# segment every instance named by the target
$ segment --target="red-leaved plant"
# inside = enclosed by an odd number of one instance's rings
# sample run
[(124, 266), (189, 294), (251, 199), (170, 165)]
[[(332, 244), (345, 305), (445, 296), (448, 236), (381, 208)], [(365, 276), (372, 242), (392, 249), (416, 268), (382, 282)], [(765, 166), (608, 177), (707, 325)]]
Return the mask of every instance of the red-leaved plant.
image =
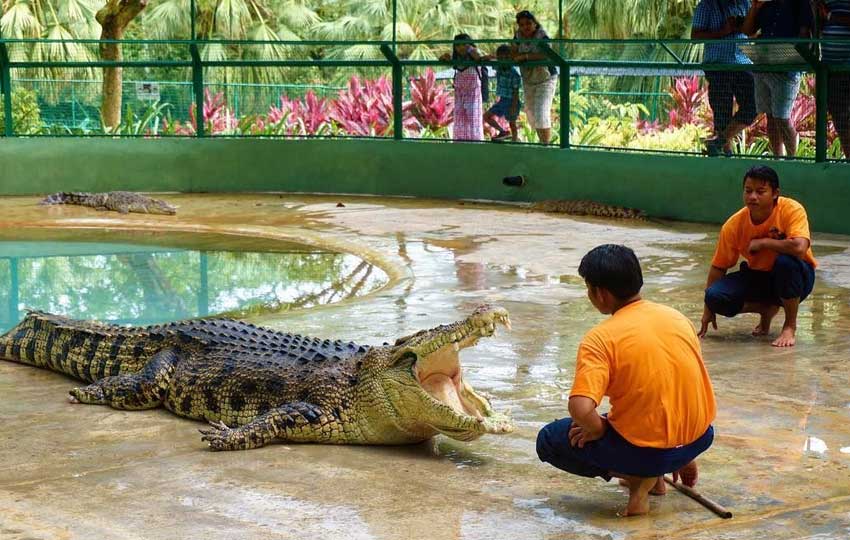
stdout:
[[(365, 80), (361, 83), (360, 77), (354, 76), (349, 80), (347, 89), (339, 91), (338, 97), (331, 104), (330, 118), (347, 134), (358, 136), (386, 136), (391, 134), (393, 121), (392, 87), (389, 80), (383, 76), (375, 80)], [(418, 129), (418, 122), (412, 118), (407, 118), (404, 127)]]
[[(213, 95), (207, 87), (204, 91), (205, 96), (203, 106), (203, 119), (205, 132), (211, 135), (232, 133), (238, 130), (238, 121), (226, 104), (223, 91)], [(179, 123), (169, 126), (167, 120), (163, 118), (163, 131), (171, 132), (177, 135), (194, 135), (196, 131), (196, 106), (192, 103), (189, 113), (190, 120), (184, 124)]]
[(695, 75), (691, 77), (679, 77), (675, 78), (669, 92), (674, 104), (668, 112), (669, 121), (668, 127), (680, 127), (687, 124), (706, 125), (710, 119), (706, 117), (707, 87), (701, 84), (701, 78)]
[(435, 132), (452, 124), (454, 106), (452, 94), (448, 90), (445, 84), (437, 83), (434, 70), (427, 68), (422, 76), (410, 78), (410, 91), (411, 101), (407, 110), (418, 122), (422, 128)]
[(269, 132), (280, 135), (317, 135), (327, 133), (330, 129), (330, 105), (327, 99), (319, 99), (312, 90), (308, 90), (305, 95), (303, 101), (299, 99), (291, 99), (285, 95), (280, 96), (280, 106), (271, 106), (266, 116), (257, 118), (254, 125), (256, 132)]

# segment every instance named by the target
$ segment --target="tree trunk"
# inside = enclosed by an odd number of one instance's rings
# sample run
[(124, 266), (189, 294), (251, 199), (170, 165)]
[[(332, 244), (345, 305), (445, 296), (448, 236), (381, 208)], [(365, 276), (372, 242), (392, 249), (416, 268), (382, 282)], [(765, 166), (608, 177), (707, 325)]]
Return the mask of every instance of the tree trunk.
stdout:
[[(101, 39), (106, 40), (121, 40), (128, 24), (146, 7), (148, 0), (107, 0), (106, 5), (97, 12), (96, 19), (102, 28)], [(122, 87), (122, 75), (123, 69), (119, 67), (105, 67), (103, 75), (101, 116), (104, 128), (114, 128), (120, 125), (121, 119)], [(123, 58), (120, 43), (100, 43), (100, 55), (102, 60), (119, 61)]]

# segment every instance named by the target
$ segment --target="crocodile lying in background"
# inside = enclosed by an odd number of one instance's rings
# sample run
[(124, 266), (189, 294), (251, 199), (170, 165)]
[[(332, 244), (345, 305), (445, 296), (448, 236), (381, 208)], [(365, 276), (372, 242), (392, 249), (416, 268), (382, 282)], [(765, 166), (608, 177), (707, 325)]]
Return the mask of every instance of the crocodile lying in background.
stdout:
[(67, 204), (92, 207), (98, 210), (112, 210), (125, 214), (129, 212), (168, 215), (176, 215), (176, 207), (169, 204), (164, 201), (127, 191), (114, 191), (102, 193), (68, 192), (53, 193), (38, 203), (44, 205)]
[(545, 200), (533, 204), (529, 207), (531, 211), (545, 212), (550, 213), (562, 213), (581, 216), (590, 216), (610, 218), (645, 220), (647, 215), (641, 210), (625, 207), (610, 205), (587, 200)]
[(338, 444), (400, 444), (420, 442), (440, 433), (466, 442), (487, 433), (506, 433), (514, 430), (509, 418), (494, 411), (489, 403), (464, 380), (458, 352), (494, 334), (497, 323), (510, 327), (507, 310), (493, 306), (481, 306), (464, 320), (399, 338), (394, 344), (372, 347), (281, 333), (230, 319), (193, 320), (154, 326), (130, 328), (76, 320), (40, 312), (30, 312), (21, 323), (0, 338), (0, 358), (54, 370), (93, 384), (71, 390), (71, 402), (109, 405), (116, 409), (137, 410), (163, 406), (178, 415), (211, 423), (209, 428), (200, 431), (213, 450), (235, 450), (257, 448), (274, 441), (308, 442)]

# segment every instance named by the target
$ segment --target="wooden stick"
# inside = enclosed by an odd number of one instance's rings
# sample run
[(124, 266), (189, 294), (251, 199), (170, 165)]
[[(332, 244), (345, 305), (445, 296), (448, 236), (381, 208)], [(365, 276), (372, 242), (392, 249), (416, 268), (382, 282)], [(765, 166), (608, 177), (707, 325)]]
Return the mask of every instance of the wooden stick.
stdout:
[(680, 492), (695, 500), (719, 516), (724, 519), (728, 519), (732, 517), (732, 512), (719, 504), (703, 496), (692, 488), (680, 483), (674, 482), (669, 476), (664, 476), (665, 482), (673, 487)]

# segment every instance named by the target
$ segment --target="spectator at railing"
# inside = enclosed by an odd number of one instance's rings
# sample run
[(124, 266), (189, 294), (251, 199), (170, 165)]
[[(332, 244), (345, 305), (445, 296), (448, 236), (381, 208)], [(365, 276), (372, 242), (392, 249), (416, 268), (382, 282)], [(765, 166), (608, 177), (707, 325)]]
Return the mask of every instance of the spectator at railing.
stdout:
[[(454, 87), (454, 112), (452, 134), (453, 140), (460, 140), (483, 141), (482, 73), (483, 67), (477, 66), (455, 64)], [(452, 52), (443, 54), (440, 59), (444, 61), (478, 61), (482, 59), (482, 55), (473, 43), (468, 42), (472, 39), (468, 34), (463, 33), (455, 36)]]
[[(827, 64), (850, 64), (850, 0), (817, 0), (817, 5), (820, 18), (821, 37), (831, 41), (821, 44), (822, 60)], [(850, 159), (850, 72), (829, 72), (828, 77), (828, 109), (837, 132), (845, 159)]]
[[(734, 138), (752, 123), (756, 116), (753, 75), (750, 71), (704, 71), (709, 85), (708, 93), (709, 103), (714, 115), (714, 125), (715, 137), (705, 143), (709, 155), (716, 155), (722, 151), (728, 155), (732, 152), (731, 143)], [(749, 10), (750, 4), (749, 0), (700, 0), (694, 12), (691, 35), (692, 39), (718, 40), (723, 39), (743, 39), (747, 37), (740, 29)], [(704, 46), (703, 64), (752, 64), (750, 60), (735, 43), (709, 43)], [(735, 100), (739, 106), (733, 117), (733, 106)]]
[[(514, 142), (518, 141), (517, 117), (522, 105), (519, 98), (521, 82), (521, 77), (515, 66), (502, 64), (498, 68), (496, 74), (496, 93), (498, 101), (484, 113), (484, 121), (491, 126), (499, 131), (491, 138), (495, 141), (503, 141), (509, 137)], [(511, 49), (509, 45), (500, 45), (496, 52), (496, 59), (502, 62), (509, 62), (511, 58)], [(507, 133), (497, 119), (506, 119), (511, 132)]]
[[(526, 101), (525, 110), (529, 125), (536, 130), (540, 142), (547, 145), (551, 138), (551, 110), (557, 79), (557, 68), (550, 66), (530, 66), (520, 65), (523, 87), (523, 92)], [(517, 29), (513, 39), (534, 40), (546, 40), (550, 38), (530, 11), (524, 10), (516, 14)], [(520, 63), (547, 59), (539, 43), (526, 43), (515, 43), (513, 50), (513, 57), (515, 61)]]
[[(766, 113), (768, 137), (771, 149), (775, 156), (796, 156), (798, 140), (796, 131), (790, 120), (793, 106), (798, 93), (802, 74), (798, 72), (754, 72), (757, 111)], [(811, 6), (809, 0), (754, 0), (741, 30), (746, 34), (768, 39), (795, 38), (810, 38), (813, 20)]]

